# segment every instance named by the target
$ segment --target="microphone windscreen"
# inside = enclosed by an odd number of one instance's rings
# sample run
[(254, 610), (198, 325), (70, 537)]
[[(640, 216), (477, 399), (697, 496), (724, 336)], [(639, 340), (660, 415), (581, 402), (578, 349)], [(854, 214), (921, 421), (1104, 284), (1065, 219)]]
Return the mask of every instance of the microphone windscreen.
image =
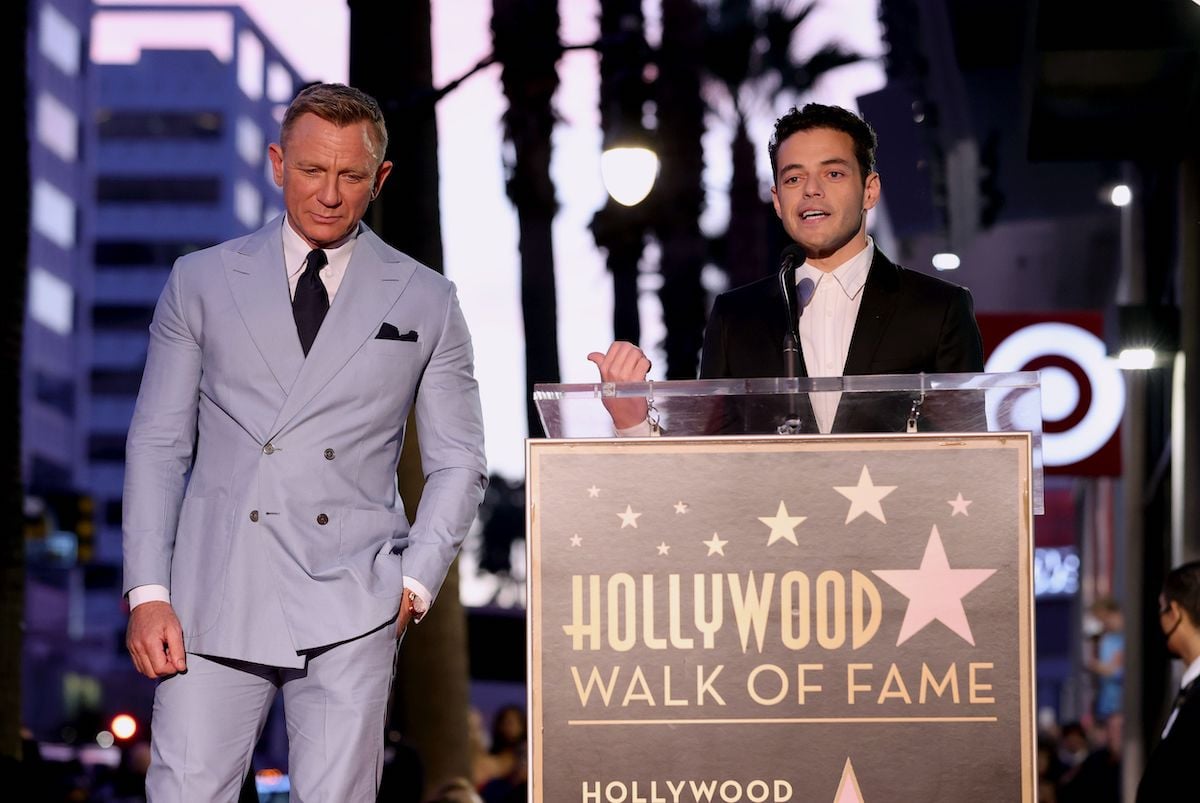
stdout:
[(780, 261), (781, 265), (789, 263), (794, 266), (798, 266), (804, 263), (806, 259), (806, 255), (804, 250), (798, 243), (792, 243), (785, 247), (781, 252)]

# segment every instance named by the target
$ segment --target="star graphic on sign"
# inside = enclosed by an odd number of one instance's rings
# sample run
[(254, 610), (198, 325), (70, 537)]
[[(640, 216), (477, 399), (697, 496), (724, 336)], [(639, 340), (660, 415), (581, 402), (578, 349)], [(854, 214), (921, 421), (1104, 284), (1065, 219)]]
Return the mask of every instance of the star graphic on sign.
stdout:
[(962, 601), (964, 597), (994, 573), (995, 569), (951, 569), (937, 527), (933, 526), (919, 570), (874, 570), (875, 574), (909, 599), (897, 642), (897, 647), (935, 620), (940, 621), (971, 645), (975, 645)]
[(688, 505), (682, 501), (678, 501), (674, 506), (676, 514), (686, 514), (688, 511)]
[(700, 542), (708, 547), (707, 557), (716, 554), (724, 556), (724, 547), (729, 541), (720, 539), (718, 533), (714, 532), (712, 538), (708, 541)]
[(857, 486), (835, 486), (834, 489), (852, 501), (845, 521), (847, 525), (863, 513), (868, 513), (881, 522), (887, 523), (881, 505), (881, 500), (895, 490), (897, 486), (878, 486), (874, 485), (866, 466), (864, 464)]
[(589, 498), (598, 498), (600, 493), (600, 489), (594, 485), (587, 489)]
[(772, 517), (758, 517), (760, 521), (769, 526), (771, 530), (767, 546), (771, 545), (777, 541), (783, 539), (798, 546), (798, 542), (795, 533), (795, 527), (808, 518), (803, 516), (789, 516), (785, 504), (781, 499), (776, 515)]
[(854, 772), (850, 759), (847, 758), (839, 784), (837, 792), (833, 803), (865, 803)]
[(582, 541), (582, 537), (577, 533), (570, 537), (571, 546), (576, 547), (580, 546)]
[(658, 555), (662, 556), (669, 554), (670, 546), (663, 542), (657, 546)]
[(644, 514), (638, 513), (634, 513), (632, 510), (631, 505), (627, 505), (625, 512), (616, 514), (622, 519), (621, 530), (628, 526), (637, 529), (637, 518)]
[(965, 500), (959, 491), (955, 500), (948, 500), (947, 502), (952, 508), (952, 517), (961, 513), (962, 515), (967, 516), (969, 515), (967, 508), (972, 502), (972, 500)]

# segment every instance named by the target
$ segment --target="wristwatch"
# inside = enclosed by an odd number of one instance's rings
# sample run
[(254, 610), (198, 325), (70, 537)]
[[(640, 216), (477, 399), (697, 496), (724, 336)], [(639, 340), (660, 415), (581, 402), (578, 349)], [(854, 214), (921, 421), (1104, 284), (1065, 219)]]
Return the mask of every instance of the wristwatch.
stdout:
[(427, 606), (424, 600), (414, 591), (409, 590), (407, 599), (408, 598), (411, 612), (416, 620), (425, 614), (427, 610)]

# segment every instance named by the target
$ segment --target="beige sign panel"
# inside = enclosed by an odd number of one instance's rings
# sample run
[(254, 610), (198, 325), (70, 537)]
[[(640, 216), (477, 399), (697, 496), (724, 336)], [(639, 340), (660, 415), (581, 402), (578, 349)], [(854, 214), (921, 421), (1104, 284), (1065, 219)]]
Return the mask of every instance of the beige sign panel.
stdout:
[(553, 441), (528, 441), (531, 799), (548, 803), (833, 803), (1034, 801), (1036, 777), (1033, 716), (1030, 455), (1028, 435), (926, 435)]

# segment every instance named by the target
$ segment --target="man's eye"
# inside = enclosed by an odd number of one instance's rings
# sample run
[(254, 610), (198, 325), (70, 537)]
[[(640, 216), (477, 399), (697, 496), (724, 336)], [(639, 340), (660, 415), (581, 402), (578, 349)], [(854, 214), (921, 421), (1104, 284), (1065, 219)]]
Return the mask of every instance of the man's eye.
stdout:
[(828, 175), (832, 178), (840, 178), (845, 175), (843, 171), (834, 170), (830, 171)]

